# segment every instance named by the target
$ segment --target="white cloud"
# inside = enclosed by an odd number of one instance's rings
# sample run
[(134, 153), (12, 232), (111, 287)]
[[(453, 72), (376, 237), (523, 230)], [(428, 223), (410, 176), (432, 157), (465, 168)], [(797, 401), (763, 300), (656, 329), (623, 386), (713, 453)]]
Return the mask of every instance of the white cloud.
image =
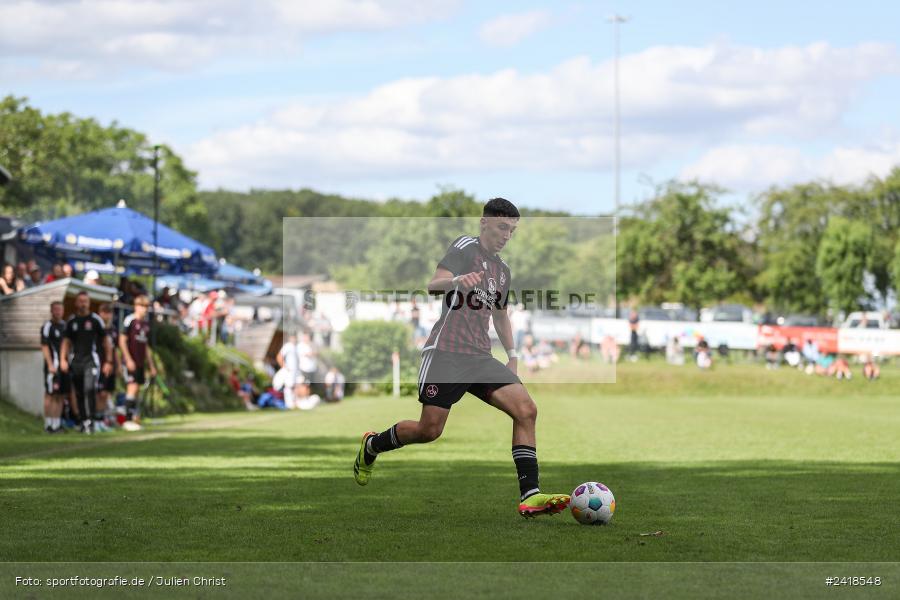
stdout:
[(479, 36), (482, 42), (491, 46), (508, 47), (516, 45), (526, 38), (547, 26), (551, 17), (547, 11), (536, 10), (521, 13), (502, 15), (485, 22), (479, 29)]
[[(417, 176), (445, 176), (457, 172), (500, 170), (607, 169), (611, 164), (612, 132), (611, 103), (612, 64), (578, 57), (543, 72), (523, 73), (509, 68), (488, 74), (404, 79), (381, 85), (362, 95), (329, 102), (293, 102), (259, 121), (219, 132), (186, 149), (191, 166), (199, 169), (204, 185), (307, 185), (336, 179)], [(845, 48), (818, 44), (767, 50), (726, 45), (695, 47), (655, 47), (622, 58), (623, 154), (626, 167), (648, 169), (658, 161), (681, 157), (695, 149), (734, 142), (765, 144), (773, 133), (813, 139), (839, 129), (841, 118), (862, 85), (880, 75), (900, 72), (900, 56), (892, 45), (866, 44)], [(753, 172), (753, 156), (744, 156), (746, 171)], [(770, 164), (768, 177), (787, 177)], [(798, 162), (792, 154), (783, 161)]]
[(8, 71), (16, 70), (8, 64), (15, 61), (37, 62), (37, 72), (44, 75), (77, 76), (131, 66), (168, 70), (191, 68), (222, 56), (231, 55), (243, 57), (257, 53), (268, 55), (296, 50), (304, 37), (343, 31), (369, 31), (390, 29), (445, 16), (455, 7), (456, 0), (259, 0), (252, 2), (239, 0), (9, 0), (0, 4), (0, 53)]
[(840, 184), (861, 183), (871, 176), (884, 177), (896, 166), (900, 164), (900, 141), (887, 141), (865, 146), (840, 146), (826, 152), (813, 154), (806, 153), (795, 147), (775, 144), (732, 144), (715, 147), (708, 151), (699, 159), (682, 170), (679, 177), (715, 183), (736, 191), (759, 191), (773, 185), (785, 185), (818, 179)]

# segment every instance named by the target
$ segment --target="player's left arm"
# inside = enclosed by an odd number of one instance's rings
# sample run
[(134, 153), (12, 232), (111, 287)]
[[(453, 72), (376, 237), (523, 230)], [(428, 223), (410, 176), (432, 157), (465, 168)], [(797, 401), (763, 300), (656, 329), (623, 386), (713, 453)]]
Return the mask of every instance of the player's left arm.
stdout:
[(503, 346), (509, 358), (507, 366), (513, 373), (517, 373), (518, 356), (515, 349), (515, 345), (512, 332), (512, 328), (506, 307), (501, 308), (495, 308), (492, 312), (492, 319), (494, 327)]
[[(104, 375), (108, 377), (112, 373), (114, 357), (112, 342), (109, 336), (104, 331), (103, 326), (99, 330), (98, 334), (101, 340), (104, 351), (104, 362), (102, 366), (102, 371)], [(99, 324), (103, 324), (101, 320)]]

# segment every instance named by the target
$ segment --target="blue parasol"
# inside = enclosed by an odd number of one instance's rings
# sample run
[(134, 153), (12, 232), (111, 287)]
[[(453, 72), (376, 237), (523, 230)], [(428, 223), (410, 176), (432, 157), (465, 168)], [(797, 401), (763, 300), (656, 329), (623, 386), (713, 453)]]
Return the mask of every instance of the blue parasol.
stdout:
[(120, 275), (151, 274), (155, 271), (154, 258), (158, 259), (158, 273), (184, 274), (189, 273), (211, 275), (218, 269), (218, 262), (212, 249), (162, 224), (158, 224), (158, 246), (154, 248), (153, 239), (154, 220), (127, 207), (121, 201), (117, 207), (105, 209), (28, 226), (19, 231), (20, 240), (35, 246), (35, 251), (50, 260), (69, 262), (77, 272), (95, 269), (102, 273), (115, 273)]

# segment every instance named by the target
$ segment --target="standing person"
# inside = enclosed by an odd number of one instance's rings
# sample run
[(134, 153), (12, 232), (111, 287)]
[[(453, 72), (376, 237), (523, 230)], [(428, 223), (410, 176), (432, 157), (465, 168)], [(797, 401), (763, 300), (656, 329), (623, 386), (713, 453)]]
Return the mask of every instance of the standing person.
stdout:
[(276, 357), (277, 364), (283, 372), (282, 378), (284, 398), (284, 403), (287, 409), (291, 409), (295, 408), (294, 400), (295, 396), (295, 387), (301, 383), (303, 378), (300, 374), (299, 359), (299, 351), (296, 333), (289, 334), (288, 340), (282, 347)]
[(300, 372), (305, 382), (310, 384), (315, 382), (318, 369), (317, 353), (313, 342), (309, 333), (303, 333), (297, 345), (298, 355), (298, 364)]
[(134, 425), (123, 426), (130, 430), (136, 430), (140, 428), (140, 407), (138, 401), (139, 388), (146, 382), (145, 369), (149, 366), (149, 375), (154, 378), (157, 374), (151, 349), (148, 344), (150, 324), (146, 317), (148, 312), (150, 301), (147, 295), (141, 294), (134, 298), (134, 312), (126, 317), (123, 323), (123, 331), (119, 338), (119, 347), (126, 366), (125, 376), (126, 386), (126, 423), (130, 422)]
[(106, 419), (111, 408), (109, 401), (111, 394), (115, 394), (117, 374), (120, 361), (118, 355), (118, 331), (114, 322), (112, 306), (107, 302), (99, 307), (99, 315), (104, 322), (104, 333), (109, 339), (113, 355), (112, 359), (113, 365), (112, 371), (108, 376), (101, 374), (98, 391), (96, 412), (101, 417), (95, 425), (102, 431), (108, 429)]
[(639, 348), (639, 316), (637, 310), (631, 310), (629, 317), (629, 328), (630, 332), (629, 351), (629, 360), (633, 362), (637, 360), (637, 355)]
[(61, 425), (61, 420), (64, 397), (69, 393), (69, 376), (60, 371), (61, 346), (66, 333), (66, 323), (63, 317), (64, 311), (63, 302), (55, 301), (50, 304), (50, 318), (41, 326), (41, 348), (44, 360), (43, 370), (45, 386), (44, 404), (45, 428), (46, 433), (56, 433), (65, 431)]
[(112, 370), (112, 361), (113, 355), (109, 339), (104, 332), (105, 326), (102, 320), (97, 314), (90, 311), (90, 299), (88, 294), (83, 291), (76, 296), (75, 303), (76, 313), (67, 321), (66, 332), (61, 346), (60, 371), (71, 374), (71, 383), (74, 388), (82, 433), (89, 434), (93, 432), (93, 415), (98, 376), (101, 372), (108, 377)]
[[(452, 407), (467, 391), (512, 417), (512, 455), (518, 474), (520, 497), (517, 511), (525, 517), (557, 513), (565, 509), (570, 501), (569, 495), (540, 493), (535, 435), (537, 407), (517, 376), (517, 357), (507, 310), (510, 276), (509, 268), (497, 254), (508, 242), (517, 226), (519, 215), (517, 208), (507, 200), (495, 197), (484, 206), (479, 237), (461, 236), (455, 240), (439, 263), (428, 286), (428, 291), (446, 293), (441, 317), (434, 326), (424, 348), (419, 378), (419, 401), (422, 405), (420, 420), (402, 420), (381, 433), (367, 432), (363, 436), (354, 466), (355, 480), (360, 485), (366, 485), (370, 479), (377, 455), (411, 444), (432, 442), (441, 435)], [(488, 330), (491, 320), (510, 361), (505, 365), (493, 358)]]

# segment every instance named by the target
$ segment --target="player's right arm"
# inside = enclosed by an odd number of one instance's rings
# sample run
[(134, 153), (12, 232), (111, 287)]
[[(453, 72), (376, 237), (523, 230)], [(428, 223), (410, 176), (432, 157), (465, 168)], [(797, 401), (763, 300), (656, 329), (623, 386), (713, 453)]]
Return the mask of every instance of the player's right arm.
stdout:
[(449, 291), (458, 286), (462, 288), (471, 288), (481, 281), (484, 273), (483, 271), (469, 273), (456, 276), (446, 268), (438, 267), (428, 285), (428, 291), (432, 293)]

